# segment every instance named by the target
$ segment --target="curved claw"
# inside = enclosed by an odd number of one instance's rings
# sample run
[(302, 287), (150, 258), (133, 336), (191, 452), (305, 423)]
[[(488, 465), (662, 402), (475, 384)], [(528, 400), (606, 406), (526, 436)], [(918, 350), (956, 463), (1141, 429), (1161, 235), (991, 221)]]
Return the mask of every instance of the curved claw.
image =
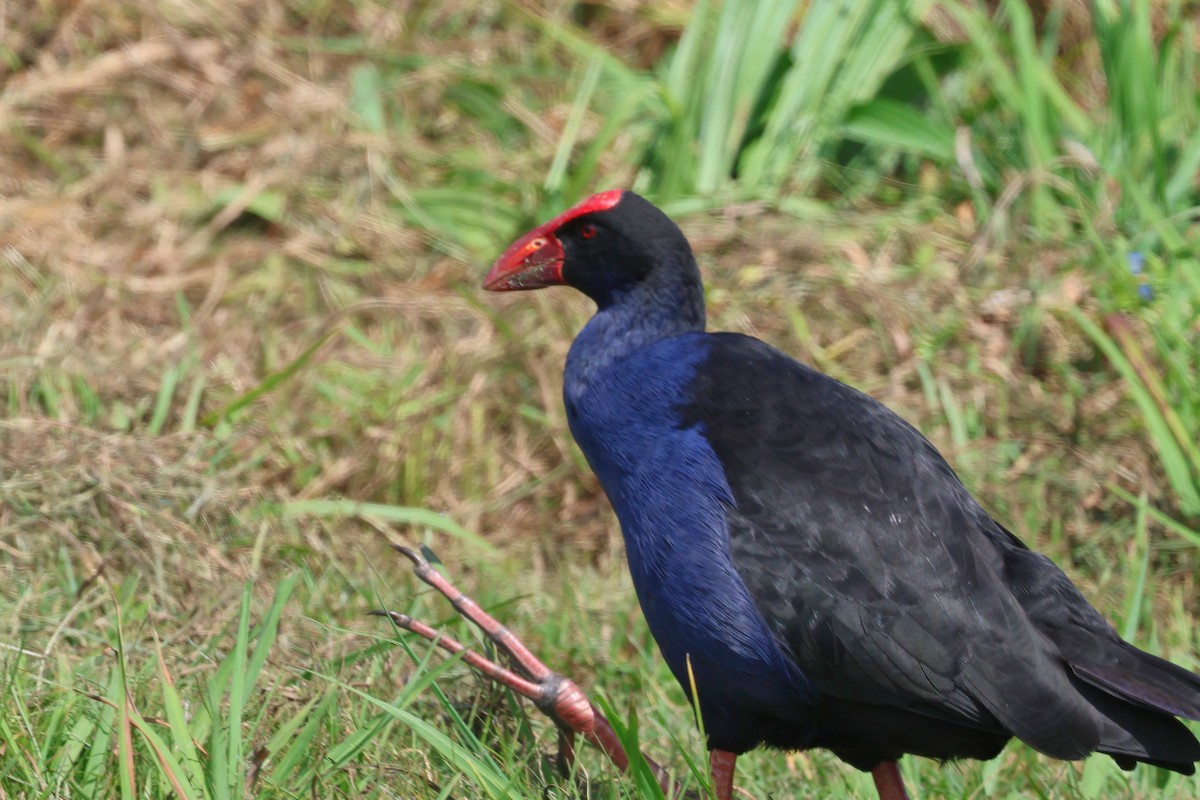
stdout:
[(387, 617), (398, 627), (411, 630), (410, 626), (415, 620), (409, 615), (382, 609), (368, 611), (367, 616), (383, 617)]
[(428, 566), (428, 562), (424, 558), (418, 551), (401, 544), (393, 543), (389, 543), (390, 547), (403, 555), (413, 563), (415, 567)]

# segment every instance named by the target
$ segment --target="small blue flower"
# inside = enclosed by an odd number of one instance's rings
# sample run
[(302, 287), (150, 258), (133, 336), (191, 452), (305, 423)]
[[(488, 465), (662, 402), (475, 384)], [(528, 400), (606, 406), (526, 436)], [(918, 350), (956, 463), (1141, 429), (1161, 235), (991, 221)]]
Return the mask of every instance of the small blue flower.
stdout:
[(1144, 253), (1138, 251), (1134, 251), (1127, 254), (1127, 263), (1130, 273), (1137, 278), (1137, 292), (1144, 302), (1153, 300), (1155, 295), (1153, 287), (1147, 282), (1147, 278), (1144, 273), (1145, 261)]

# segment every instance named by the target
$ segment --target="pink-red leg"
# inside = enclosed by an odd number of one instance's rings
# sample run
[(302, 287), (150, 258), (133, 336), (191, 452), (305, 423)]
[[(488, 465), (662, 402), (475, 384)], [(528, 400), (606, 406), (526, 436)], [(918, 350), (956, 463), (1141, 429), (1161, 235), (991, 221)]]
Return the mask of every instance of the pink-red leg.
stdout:
[[(391, 545), (412, 562), (417, 576), (448, 599), (460, 615), (479, 627), (494, 643), (512, 659), (520, 674), (501, 666), (410, 616), (393, 612), (373, 612), (388, 617), (399, 627), (417, 634), (451, 653), (464, 653), (463, 658), (472, 667), (488, 678), (508, 687), (518, 694), (529, 699), (558, 726), (562, 734), (559, 745), (560, 758), (573, 758), (573, 737), (576, 732), (602, 750), (620, 771), (628, 771), (629, 759), (612, 726), (573, 681), (551, 670), (513, 634), (439, 573), (416, 551), (400, 545)], [(647, 763), (666, 792), (671, 782), (665, 769), (647, 757)]]
[(896, 762), (882, 762), (873, 768), (871, 772), (880, 800), (909, 800)]
[(713, 749), (710, 753), (710, 770), (714, 792), (717, 800), (732, 800), (733, 782), (737, 755), (731, 752)]

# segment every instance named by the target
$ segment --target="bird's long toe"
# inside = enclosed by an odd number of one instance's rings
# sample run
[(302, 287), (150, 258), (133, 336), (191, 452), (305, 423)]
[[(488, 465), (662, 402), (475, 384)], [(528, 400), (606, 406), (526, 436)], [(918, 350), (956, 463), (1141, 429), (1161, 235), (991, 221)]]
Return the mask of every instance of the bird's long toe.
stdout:
[[(440, 573), (417, 550), (393, 543), (393, 548), (410, 560), (418, 577), (449, 600), (459, 614), (478, 626), (512, 661), (516, 669), (508, 669), (409, 615), (386, 611), (371, 612), (376, 615), (387, 616), (397, 627), (417, 634), (452, 654), (462, 653), (464, 662), (481, 674), (530, 700), (553, 721), (562, 733), (559, 750), (564, 770), (568, 770), (574, 754), (573, 735), (579, 734), (603, 751), (619, 770), (628, 772), (629, 758), (611, 724), (591, 702), (575, 682), (547, 667), (522, 641)], [(643, 756), (665, 791), (671, 782), (665, 769), (647, 757)]]

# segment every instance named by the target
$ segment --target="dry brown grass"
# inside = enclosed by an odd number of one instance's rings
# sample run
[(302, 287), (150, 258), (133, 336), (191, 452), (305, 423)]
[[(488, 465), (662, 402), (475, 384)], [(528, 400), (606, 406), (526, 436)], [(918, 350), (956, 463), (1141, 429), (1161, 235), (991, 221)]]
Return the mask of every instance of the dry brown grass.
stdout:
[[(608, 507), (569, 442), (558, 397), (561, 361), (588, 305), (564, 294), (481, 299), (476, 287), (487, 254), (439, 252), (431, 235), (403, 222), (386, 171), (416, 185), (438, 180), (444, 148), (471, 148), (504, 179), (532, 181), (544, 171), (570, 103), (538, 86), (507, 102), (545, 141), (540, 151), (509, 153), (441, 101), (452, 74), (438, 59), (488, 64), (529, 45), (527, 27), (495, 25), (476, 37), (477, 51), (447, 53), (421, 30), (469, 23), (422, 3), (300, 8), (272, 1), (233, 2), (9, 4), (0, 36), (8, 61), (0, 103), (0, 398), (6, 405), (0, 539), (20, 580), (60, 545), (87, 575), (118, 568), (150, 574), (166, 607), (192, 584), (238, 583), (264, 551), (236, 532), (260, 503), (333, 495), (434, 508), (542, 565), (566, 552), (608, 560), (617, 541)], [(710, 276), (714, 326), (753, 332), (869, 391), (913, 419), (959, 464), (967, 481), (1023, 535), (1046, 547), (1047, 521), (1020, 511), (1052, 512), (1080, 542), (1098, 529), (1119, 524), (1100, 489), (1111, 481), (1135, 489), (1159, 487), (1149, 450), (1120, 414), (1121, 393), (1109, 383), (1081, 393), (1054, 366), (1089, 355), (1056, 321), (1055, 308), (1087, 302), (1087, 292), (1059, 255), (990, 248), (970, 276), (956, 268), (978, 236), (970, 215), (930, 223), (872, 211), (799, 223), (748, 206), (685, 221)], [(366, 133), (347, 108), (349, 74), (362, 57), (423, 59), (387, 90), (407, 121), (392, 138)], [(199, 386), (199, 417), (216, 412), (293, 360), (327, 330), (339, 331), (302, 371), (215, 433), (181, 417), (189, 391)], [(266, 516), (267, 557), (292, 558), (281, 542), (308, 541), (314, 563), (356, 550), (379, 556), (357, 527), (304, 523), (290, 531)], [(980, 417), (986, 432), (965, 451), (954, 447), (940, 410), (927, 404), (916, 365), (933, 352), (948, 392)], [(167, 371), (185, 365), (161, 436), (146, 432)], [(1041, 310), (1029, 354), (1016, 352), (1021, 301), (1034, 289)], [(354, 56), (320, 46), (321, 37), (359, 37)], [(634, 10), (642, 46), (655, 46), (644, 10)], [(799, 337), (790, 317), (801, 310), (811, 335)]]

